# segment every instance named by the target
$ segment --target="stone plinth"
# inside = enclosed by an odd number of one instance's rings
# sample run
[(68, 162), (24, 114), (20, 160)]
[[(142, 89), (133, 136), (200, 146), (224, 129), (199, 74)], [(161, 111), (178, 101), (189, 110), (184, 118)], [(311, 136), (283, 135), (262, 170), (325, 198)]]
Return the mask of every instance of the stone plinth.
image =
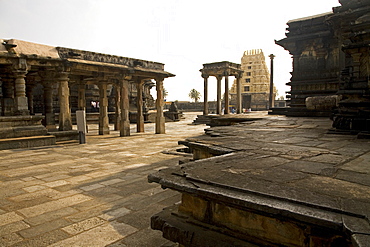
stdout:
[(318, 118), (299, 118), (276, 116), (249, 121), (230, 126), (221, 126), (213, 127), (206, 131), (206, 135), (190, 138), (180, 143), (189, 147), (195, 161), (184, 164), (178, 167), (168, 168), (148, 176), (149, 181), (158, 183), (164, 188), (172, 189), (182, 193), (182, 199), (180, 204), (166, 209), (151, 218), (152, 228), (163, 232), (164, 237), (183, 246), (303, 246), (307, 247), (336, 246), (366, 246), (370, 241), (370, 196), (370, 175), (368, 167), (370, 156), (369, 140), (357, 140), (356, 136), (327, 134), (332, 122), (328, 119)]
[(24, 137), (33, 136), (46, 135), (47, 131), (45, 127), (41, 124), (41, 120), (45, 117), (41, 116), (33, 116), (27, 115), (29, 116), (8, 116), (4, 117), (4, 116), (0, 117), (0, 138), (11, 138)]
[(0, 149), (30, 148), (31, 147), (45, 146), (54, 145), (56, 141), (55, 136), (47, 136), (47, 130), (41, 123), (43, 116), (29, 116), (18, 116), (0, 117)]

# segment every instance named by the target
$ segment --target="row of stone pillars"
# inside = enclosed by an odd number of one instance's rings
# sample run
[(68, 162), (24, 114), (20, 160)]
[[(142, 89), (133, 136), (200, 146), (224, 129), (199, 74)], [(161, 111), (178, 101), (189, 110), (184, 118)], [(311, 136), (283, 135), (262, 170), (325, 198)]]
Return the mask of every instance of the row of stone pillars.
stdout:
[[(27, 91), (26, 88), (26, 82), (27, 68), (19, 69), (14, 72), (15, 80), (12, 78), (2, 78), (3, 86), (3, 100), (2, 105), (3, 115), (29, 115), (32, 111), (33, 99), (32, 88), (32, 83), (27, 84)], [(130, 136), (129, 106), (129, 80), (133, 79), (137, 86), (137, 132), (144, 132), (143, 99), (142, 95), (144, 82), (147, 78), (138, 77), (123, 79), (118, 83), (114, 83), (117, 88), (116, 101), (116, 118), (115, 129), (120, 131), (120, 136)], [(69, 72), (61, 72), (52, 74), (58, 83), (58, 97), (60, 110), (59, 115), (59, 130), (64, 131), (72, 130), (72, 121), (69, 100), (70, 93), (69, 84)], [(100, 80), (97, 84), (99, 88), (99, 135), (109, 134), (108, 101), (107, 88), (109, 84), (107, 80)], [(55, 129), (55, 124), (53, 102), (53, 90), (52, 86), (54, 81), (50, 76), (44, 78), (44, 100), (45, 124), (48, 129)], [(165, 134), (165, 119), (163, 113), (163, 82), (164, 78), (158, 77), (156, 80), (157, 98), (156, 105), (157, 112), (156, 119), (156, 134)], [(79, 82), (78, 95), (78, 110), (86, 110), (85, 87), (85, 83)], [(8, 98), (10, 102), (6, 102)]]
[[(115, 87), (117, 88), (115, 97), (116, 99), (116, 105), (115, 130), (120, 130), (120, 136), (130, 136), (129, 103), (129, 81), (131, 78), (121, 80), (117, 83), (115, 83)], [(72, 127), (71, 115), (68, 101), (69, 97), (68, 78), (62, 78), (59, 83), (59, 97), (61, 108), (60, 106), (59, 125), (59, 130), (70, 130)], [(109, 126), (108, 107), (108, 97), (107, 93), (108, 81), (99, 81), (97, 84), (99, 88), (99, 135), (110, 134)], [(156, 108), (157, 112), (156, 119), (156, 134), (165, 134), (165, 119), (163, 113), (163, 78), (156, 78), (156, 85), (157, 93)], [(144, 132), (143, 96), (142, 98), (144, 81), (148, 79), (146, 78), (136, 77), (131, 79), (133, 79), (137, 86), (137, 113), (136, 117), (137, 127), (137, 132)], [(85, 96), (85, 84), (80, 84), (78, 91), (78, 108), (81, 110), (85, 110), (86, 103)]]

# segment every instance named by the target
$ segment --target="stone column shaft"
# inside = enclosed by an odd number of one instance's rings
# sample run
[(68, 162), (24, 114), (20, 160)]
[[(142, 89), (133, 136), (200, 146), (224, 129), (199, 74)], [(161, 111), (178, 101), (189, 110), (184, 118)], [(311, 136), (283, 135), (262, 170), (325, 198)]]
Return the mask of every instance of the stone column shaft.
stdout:
[(44, 103), (45, 121), (45, 125), (47, 129), (54, 129), (56, 128), (55, 123), (55, 116), (53, 106), (53, 93), (52, 82), (46, 82), (44, 85)]
[(109, 126), (108, 107), (107, 87), (107, 82), (103, 81), (101, 82), (100, 82), (98, 86), (99, 88), (99, 135), (102, 135), (109, 134)]
[(78, 108), (79, 110), (83, 110), (86, 111), (86, 104), (85, 89), (85, 85), (87, 84), (79, 82), (81, 83), (78, 84)]
[(137, 132), (144, 132), (144, 125), (143, 106), (143, 82), (141, 79), (137, 79), (136, 86), (137, 84), (137, 114), (136, 118), (137, 122)]
[(221, 114), (222, 105), (221, 98), (221, 84), (222, 76), (218, 76), (216, 77), (217, 79), (217, 105), (216, 112), (217, 114)]
[(237, 94), (237, 107), (236, 105), (237, 110), (237, 114), (243, 113), (242, 112), (242, 108), (241, 91), (241, 85), (240, 80), (241, 82), (241, 76), (237, 76), (236, 78)]
[(156, 93), (157, 91), (156, 108), (157, 112), (156, 119), (156, 134), (165, 134), (165, 118), (163, 112), (164, 105), (164, 101), (163, 90), (164, 90), (163, 85), (163, 78), (158, 78), (160, 79), (156, 79)]
[(228, 75), (226, 75), (225, 78), (225, 92), (224, 96), (225, 100), (225, 107), (224, 114), (229, 114), (229, 88)]
[(59, 83), (59, 87), (58, 91), (59, 101), (60, 110), (59, 117), (59, 130), (61, 131), (65, 131), (72, 130), (72, 124), (70, 107), (69, 102), (69, 94), (70, 96), (68, 81), (69, 81), (68, 74), (67, 72), (61, 72), (59, 78), (58, 77)]
[(120, 90), (121, 94), (120, 109), (121, 107), (121, 114), (120, 121), (121, 119), (120, 128), (120, 136), (130, 136), (130, 129), (129, 110), (129, 83), (127, 80), (123, 80), (120, 84), (121, 84)]
[(26, 95), (26, 83), (25, 79), (27, 72), (28, 71), (18, 70), (15, 73), (16, 77), (15, 82), (15, 105), (16, 109), (15, 110), (17, 115), (27, 115), (29, 114), (28, 105), (28, 101)]
[(208, 76), (203, 76), (204, 80), (204, 106), (203, 115), (205, 115), (205, 116), (209, 114), (208, 99)]

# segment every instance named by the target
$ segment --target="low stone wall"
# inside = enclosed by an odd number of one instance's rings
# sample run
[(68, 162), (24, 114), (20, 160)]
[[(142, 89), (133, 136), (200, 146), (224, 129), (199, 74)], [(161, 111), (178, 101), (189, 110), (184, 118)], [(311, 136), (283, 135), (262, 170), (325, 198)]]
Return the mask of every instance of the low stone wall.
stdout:
[[(175, 102), (179, 111), (190, 112), (202, 112), (204, 108), (204, 103), (202, 102)], [(209, 111), (210, 113), (214, 113), (216, 112), (216, 108), (217, 102), (215, 101), (210, 101), (209, 103), (208, 101)], [(169, 109), (170, 105), (171, 104), (166, 104), (166, 109)]]

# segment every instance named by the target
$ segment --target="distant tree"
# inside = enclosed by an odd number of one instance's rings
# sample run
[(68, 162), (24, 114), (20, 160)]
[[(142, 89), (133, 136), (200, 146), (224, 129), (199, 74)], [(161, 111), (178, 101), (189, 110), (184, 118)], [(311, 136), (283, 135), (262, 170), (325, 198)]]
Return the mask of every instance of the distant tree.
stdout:
[(188, 96), (190, 97), (188, 98), (190, 98), (196, 102), (198, 102), (198, 100), (199, 100), (201, 96), (200, 92), (199, 92), (195, 89), (191, 89), (191, 90)]
[(168, 95), (168, 91), (164, 88), (163, 89), (163, 96), (165, 99)]

